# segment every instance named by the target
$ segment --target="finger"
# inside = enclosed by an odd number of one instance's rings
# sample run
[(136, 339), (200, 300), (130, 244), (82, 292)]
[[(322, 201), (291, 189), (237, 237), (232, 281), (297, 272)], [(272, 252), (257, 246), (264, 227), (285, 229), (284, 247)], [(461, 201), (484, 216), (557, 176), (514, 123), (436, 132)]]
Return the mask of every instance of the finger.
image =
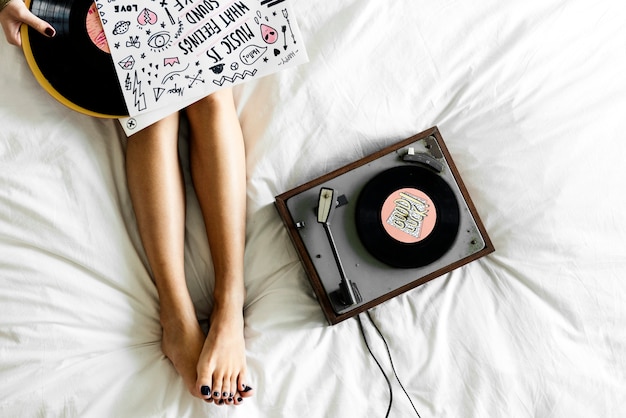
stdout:
[(56, 30), (47, 22), (41, 19), (33, 14), (29, 11), (24, 16), (23, 23), (31, 27), (38, 32), (47, 37), (54, 37), (56, 34)]
[(17, 24), (22, 23), (29, 26), (43, 35), (49, 37), (53, 37), (56, 33), (56, 31), (52, 25), (34, 14), (29, 10), (23, 2), (19, 1), (12, 1), (9, 6), (14, 8), (13, 19)]

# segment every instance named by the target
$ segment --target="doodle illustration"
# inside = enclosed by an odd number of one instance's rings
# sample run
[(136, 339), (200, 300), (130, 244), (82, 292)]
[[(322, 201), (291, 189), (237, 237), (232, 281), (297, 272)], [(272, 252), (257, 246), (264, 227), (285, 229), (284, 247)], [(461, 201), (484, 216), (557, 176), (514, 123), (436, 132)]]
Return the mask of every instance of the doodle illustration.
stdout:
[(282, 58), (281, 57), (281, 62), (277, 65), (284, 65), (288, 63), (293, 59), (296, 58), (297, 54), (299, 51), (300, 50), (296, 50), (288, 53), (289, 54)]
[[(256, 15), (256, 16), (254, 19), (255, 23), (260, 25), (263, 18), (263, 16), (260, 10), (257, 10)], [(269, 18), (266, 16), (265, 16), (264, 20), (269, 22)]]
[[(107, 23), (107, 19), (105, 17), (106, 12), (102, 11), (102, 5), (94, 2), (95, 5), (99, 12), (100, 18), (102, 25), (106, 24)], [(87, 13), (91, 13), (91, 6), (89, 12)]]
[(265, 24), (261, 24), (260, 28), (262, 36), (265, 42), (269, 44), (272, 44), (276, 42), (278, 38), (278, 34), (276, 30), (273, 28)]
[[(158, 80), (158, 74), (157, 72), (159, 68), (159, 64), (154, 64), (151, 62), (148, 63), (148, 68), (142, 68), (142, 73), (146, 74), (149, 77), (151, 77), (154, 70), (154, 78)], [(145, 80), (147, 81), (148, 85), (152, 85), (152, 80), (150, 79)], [(158, 102), (158, 98), (155, 93), (155, 100), (156, 98)], [(154, 91), (156, 91), (156, 88), (153, 88)]]
[(237, 79), (241, 79), (242, 80), (247, 76), (254, 76), (257, 72), (257, 68), (252, 71), (246, 70), (242, 73), (236, 73), (231, 77), (224, 76), (219, 80), (213, 80), (213, 82), (217, 85), (221, 86), (227, 81), (231, 83), (234, 83)]
[(113, 31), (113, 35), (120, 35), (125, 33), (129, 30), (130, 26), (130, 21), (120, 21), (115, 24)]
[(164, 88), (156, 87), (157, 88), (153, 88), (154, 98), (155, 96), (155, 101), (159, 102), (158, 101), (162, 95), (165, 91), (165, 89)]
[(240, 59), (243, 63), (247, 65), (251, 65), (257, 61), (261, 57), (264, 55), (268, 48), (259, 46), (252, 44), (245, 47), (240, 54)]
[(168, 48), (171, 44), (171, 38), (170, 34), (166, 31), (163, 31), (152, 34), (147, 41), (148, 46), (154, 51), (161, 51)]
[(284, 50), (287, 50), (288, 47), (287, 42), (286, 33), (287, 27), (286, 25), (282, 25), (281, 27), (281, 31), (283, 35), (283, 41), (284, 39), (283, 46)]
[(174, 66), (174, 64), (180, 64), (180, 61), (178, 57), (170, 57), (168, 58), (164, 58), (164, 62), (163, 60), (164, 66)]
[(189, 68), (189, 64), (187, 64), (187, 65), (184, 69), (170, 72), (164, 77), (161, 83), (161, 84), (165, 85), (168, 81), (172, 81), (173, 80), (175, 76), (180, 76), (182, 72), (183, 73)]
[(211, 67), (210, 68), (211, 71), (215, 74), (221, 74), (224, 68), (224, 64), (218, 64)]
[(135, 61), (134, 57), (131, 55), (129, 55), (118, 62), (118, 63), (122, 69), (126, 70), (130, 70), (134, 67)]
[(164, 9), (168, 17), (171, 24), (171, 25), (175, 25), (176, 23), (173, 17), (168, 9), (164, 5)]
[(132, 84), (131, 80), (130, 73), (127, 73), (126, 76), (124, 83), (124, 87), (126, 91), (130, 91)]
[(147, 8), (144, 8), (137, 17), (137, 21), (140, 25), (144, 26), (149, 24), (152, 25), (156, 24), (158, 21), (158, 17), (156, 13), (151, 10)]
[(289, 14), (288, 9), (284, 8), (286, 9), (282, 9), (282, 13), (284, 18), (286, 19), (292, 39), (294, 44), (296, 44), (296, 41), (295, 36), (293, 32), (289, 18)]
[(175, 82), (174, 85), (174, 86), (167, 91), (169, 95), (170, 94), (177, 95), (177, 96), (182, 97), (184, 93), (184, 88), (180, 87), (179, 88)]
[[(176, 32), (174, 36), (174, 38), (178, 39), (182, 34), (184, 29), (184, 25), (183, 25), (182, 21), (179, 20), (177, 26), (178, 27)], [(176, 23), (173, 23), (173, 25), (176, 25)]]
[(185, 75), (185, 78), (189, 80), (190, 80), (188, 86), (189, 88), (193, 87), (193, 86), (196, 82), (205, 83), (205, 80), (199, 77), (202, 73), (202, 70), (199, 70), (197, 74), (191, 75)]
[(139, 40), (139, 36), (130, 36), (128, 41), (126, 43), (126, 47), (133, 47), (139, 49), (141, 45), (141, 43)]
[(141, 111), (146, 109), (146, 102), (145, 95), (142, 91), (141, 86), (141, 82), (138, 77), (137, 72), (135, 71), (133, 83), (132, 90), (134, 97), (134, 105), (137, 109), (137, 110)]

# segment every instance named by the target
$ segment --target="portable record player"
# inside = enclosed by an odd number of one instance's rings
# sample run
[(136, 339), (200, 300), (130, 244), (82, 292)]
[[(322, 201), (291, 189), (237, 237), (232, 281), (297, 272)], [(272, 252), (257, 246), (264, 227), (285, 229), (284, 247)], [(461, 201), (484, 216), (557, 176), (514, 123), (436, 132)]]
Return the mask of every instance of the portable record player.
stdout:
[(436, 126), (396, 144), (277, 196), (275, 204), (299, 255), (327, 320), (333, 325), (494, 251), (493, 246)]

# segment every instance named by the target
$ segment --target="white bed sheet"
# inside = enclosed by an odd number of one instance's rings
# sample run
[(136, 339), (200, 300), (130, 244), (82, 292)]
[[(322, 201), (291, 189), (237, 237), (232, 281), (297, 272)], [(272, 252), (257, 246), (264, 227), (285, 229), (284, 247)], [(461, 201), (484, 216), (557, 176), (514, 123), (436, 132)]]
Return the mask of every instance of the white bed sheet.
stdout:
[[(626, 143), (626, 3), (620, 0), (527, 0), (463, 2), (344, 0), (320, 3), (294, 0), (310, 63), (237, 87), (235, 93), (247, 147), (248, 193), (246, 336), (250, 382), (258, 392), (237, 408), (211, 406), (191, 397), (161, 350), (157, 297), (138, 236), (124, 176), (124, 138), (116, 122), (84, 116), (61, 106), (37, 85), (17, 47), (0, 44), (0, 417), (347, 417), (384, 416), (390, 399), (386, 382), (367, 350), (355, 319), (328, 326), (273, 204), (276, 195), (434, 125), (439, 127), (497, 251), (371, 310), (388, 344), (399, 377), (420, 417), (618, 417), (626, 408), (626, 222), (623, 217)], [(210, 312), (212, 275), (209, 253), (198, 208), (190, 188), (186, 247), (188, 282), (201, 317)], [(384, 344), (366, 320), (365, 333), (393, 386), (392, 417), (417, 416), (396, 380)]]

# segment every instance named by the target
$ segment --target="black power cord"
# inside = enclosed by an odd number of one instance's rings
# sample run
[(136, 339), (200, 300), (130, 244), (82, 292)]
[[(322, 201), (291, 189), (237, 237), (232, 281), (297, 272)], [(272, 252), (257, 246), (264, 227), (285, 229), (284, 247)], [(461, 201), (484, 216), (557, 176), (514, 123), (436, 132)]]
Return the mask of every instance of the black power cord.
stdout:
[[(414, 411), (418, 418), (422, 418), (421, 417), (407, 391), (399, 378), (394, 364), (389, 346), (381, 331), (374, 321), (369, 311), (366, 311), (367, 317), (384, 343), (393, 372), (396, 379), (410, 403)], [(369, 353), (376, 363), (387, 383), (389, 391), (389, 402), (385, 416), (387, 418), (389, 416), (393, 401), (393, 389), (391, 383), (379, 361), (373, 353), (365, 334), (363, 324), (359, 314), (356, 317), (364, 341)]]
[(393, 391), (391, 383), (384, 370), (382, 366), (376, 357), (373, 353), (366, 338), (363, 326), (360, 315), (356, 316), (359, 327), (367, 348), (371, 356), (374, 360), (378, 366), (386, 381), (388, 386), (390, 397), (388, 407), (386, 412), (385, 417), (388, 417), (390, 412), (393, 400)]

